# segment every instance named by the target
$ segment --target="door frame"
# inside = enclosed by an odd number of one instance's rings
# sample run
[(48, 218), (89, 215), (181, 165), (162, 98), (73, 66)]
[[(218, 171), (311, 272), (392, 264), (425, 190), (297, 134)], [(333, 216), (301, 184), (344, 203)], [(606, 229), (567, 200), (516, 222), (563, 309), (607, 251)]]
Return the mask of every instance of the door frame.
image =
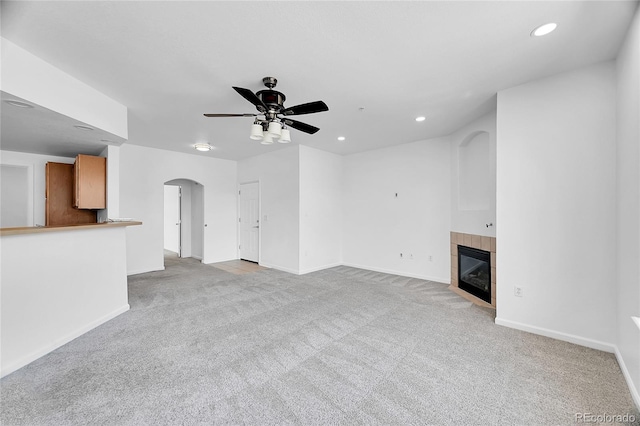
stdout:
[[(169, 184), (165, 183), (164, 187), (168, 186), (177, 187), (178, 189), (178, 222), (180, 222), (175, 225), (178, 225), (178, 258), (182, 258), (182, 249), (183, 243), (182, 239), (183, 235), (182, 204), (182, 186), (179, 184)], [(166, 208), (166, 197), (164, 200), (164, 208)], [(163, 220), (163, 229), (167, 227)], [(163, 246), (164, 248), (164, 241)]]
[[(180, 214), (180, 258), (183, 258), (186, 246), (187, 250), (187, 256), (195, 259), (205, 264), (205, 256), (207, 245), (206, 232), (208, 225), (206, 219), (206, 186), (200, 182), (191, 178), (182, 177), (165, 181), (164, 185), (179, 187), (181, 188), (181, 194), (179, 202)], [(194, 255), (194, 235), (197, 234), (199, 239), (198, 248), (200, 251), (199, 255)], [(188, 202), (185, 202), (185, 189), (188, 189)], [(196, 209), (196, 204), (200, 204), (200, 208)], [(185, 208), (189, 214), (185, 217)], [(196, 211), (198, 212), (196, 217), (193, 216)]]
[(240, 250), (241, 239), (240, 218), (241, 211), (240, 200), (240, 193), (242, 185), (249, 184), (258, 183), (258, 215), (259, 219), (258, 240), (258, 265), (261, 265), (261, 261), (262, 257), (261, 253), (262, 241), (262, 217), (261, 213), (262, 195), (261, 184), (260, 179), (257, 179), (238, 183), (237, 188), (238, 193), (237, 196), (237, 217), (238, 219), (236, 223), (237, 227), (237, 240), (238, 242), (236, 250), (236, 259), (240, 260)]

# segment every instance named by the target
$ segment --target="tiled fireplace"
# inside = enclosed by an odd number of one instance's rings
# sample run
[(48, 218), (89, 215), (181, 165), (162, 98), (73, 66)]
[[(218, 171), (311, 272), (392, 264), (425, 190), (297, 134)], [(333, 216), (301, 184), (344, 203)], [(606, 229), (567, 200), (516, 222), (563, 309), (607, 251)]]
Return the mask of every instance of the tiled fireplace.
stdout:
[[(492, 237), (454, 232), (450, 232), (451, 260), (451, 284), (450, 289), (477, 304), (482, 306), (496, 308), (496, 238)], [(469, 286), (469, 284), (461, 283), (459, 279), (459, 261), (458, 257), (461, 250), (464, 257), (462, 264), (468, 264), (469, 260), (468, 256), (474, 257), (478, 259), (483, 259), (483, 253), (488, 254), (489, 265), (485, 268), (478, 266), (476, 271), (471, 272), (472, 278), (470, 281), (473, 285), (475, 280), (485, 279), (489, 281), (485, 285), (479, 284)], [(490, 287), (485, 297), (482, 292), (486, 287)], [(472, 267), (462, 272), (464, 276)], [(479, 265), (483, 262), (478, 261)], [(474, 253), (479, 256), (473, 256)], [(459, 250), (459, 246), (463, 248)]]

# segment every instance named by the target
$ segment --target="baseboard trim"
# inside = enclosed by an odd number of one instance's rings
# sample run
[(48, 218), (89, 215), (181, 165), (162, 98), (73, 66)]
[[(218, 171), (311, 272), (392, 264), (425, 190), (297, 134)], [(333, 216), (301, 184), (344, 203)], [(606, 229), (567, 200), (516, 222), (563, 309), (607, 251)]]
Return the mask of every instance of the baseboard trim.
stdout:
[(344, 265), (338, 261), (337, 263), (335, 263), (324, 265), (320, 267), (311, 268), (299, 271), (299, 275), (302, 275), (314, 272), (339, 266), (340, 266)]
[(425, 275), (408, 273), (404, 271), (397, 271), (388, 269), (371, 267), (372, 266), (353, 264), (355, 263), (343, 263), (335, 266), (345, 266), (368, 270), (378, 272), (408, 277), (425, 280), (436, 282), (444, 284), (450, 284), (450, 278), (434, 277), (429, 276)]
[(615, 355), (624, 377), (631, 394), (633, 400), (637, 408), (640, 412), (640, 394), (639, 390), (635, 387), (630, 374), (627, 368), (623, 358), (617, 346), (615, 346)]
[(164, 264), (161, 268), (157, 269), (143, 269), (139, 270), (127, 271), (127, 276), (136, 275), (144, 273), (152, 272), (161, 271), (165, 270)]
[(566, 333), (521, 323), (496, 317), (495, 322), (496, 324), (507, 327), (560, 340), (579, 345), (611, 353), (615, 353), (616, 349), (615, 345)]
[(264, 267), (278, 270), (294, 274), (299, 275), (299, 271), (289, 268), (271, 264), (266, 263), (262, 262), (259, 262), (259, 265)]
[(104, 323), (129, 310), (131, 305), (127, 304), (85, 325), (66, 335), (54, 340), (50, 344), (46, 345), (40, 349), (20, 358), (7, 366), (3, 366), (0, 372), (0, 377), (3, 377), (23, 367), (80, 336)]

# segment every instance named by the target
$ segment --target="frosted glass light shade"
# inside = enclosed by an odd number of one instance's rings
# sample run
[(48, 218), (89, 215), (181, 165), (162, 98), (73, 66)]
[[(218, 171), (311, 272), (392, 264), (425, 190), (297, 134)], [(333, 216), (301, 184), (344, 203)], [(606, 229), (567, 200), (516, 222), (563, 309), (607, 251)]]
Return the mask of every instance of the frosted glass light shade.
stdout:
[(251, 128), (250, 139), (255, 140), (262, 140), (263, 138), (263, 130), (261, 125), (259, 124), (253, 124)]
[(276, 138), (280, 137), (281, 133), (281, 129), (282, 127), (281, 123), (275, 121), (271, 121), (269, 124), (268, 129), (268, 133), (274, 137), (275, 138)]
[(280, 137), (278, 141), (278, 142), (283, 143), (291, 143), (290, 132), (288, 129), (283, 129), (282, 128)]
[(273, 144), (274, 142), (273, 136), (269, 133), (268, 132), (264, 132), (264, 137), (262, 141), (261, 140), (261, 144), (268, 145)]

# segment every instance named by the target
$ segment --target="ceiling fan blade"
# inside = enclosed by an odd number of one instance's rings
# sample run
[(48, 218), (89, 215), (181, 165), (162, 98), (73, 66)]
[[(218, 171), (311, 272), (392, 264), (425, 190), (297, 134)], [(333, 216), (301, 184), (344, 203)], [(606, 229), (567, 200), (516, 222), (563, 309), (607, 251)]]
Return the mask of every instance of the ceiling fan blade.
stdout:
[(267, 106), (264, 103), (258, 96), (248, 89), (233, 86), (233, 89), (237, 92), (248, 101), (256, 106), (260, 112), (264, 112), (268, 110)]
[(293, 128), (309, 134), (314, 134), (320, 130), (320, 129), (314, 126), (294, 120), (286, 118), (282, 120), (286, 125)]
[(299, 115), (315, 113), (319, 112), (328, 111), (328, 106), (322, 101), (316, 101), (298, 105), (284, 109), (282, 112), (283, 115)]
[(247, 113), (243, 114), (204, 114), (204, 116), (209, 117), (254, 117), (258, 115), (256, 114), (250, 113)]

